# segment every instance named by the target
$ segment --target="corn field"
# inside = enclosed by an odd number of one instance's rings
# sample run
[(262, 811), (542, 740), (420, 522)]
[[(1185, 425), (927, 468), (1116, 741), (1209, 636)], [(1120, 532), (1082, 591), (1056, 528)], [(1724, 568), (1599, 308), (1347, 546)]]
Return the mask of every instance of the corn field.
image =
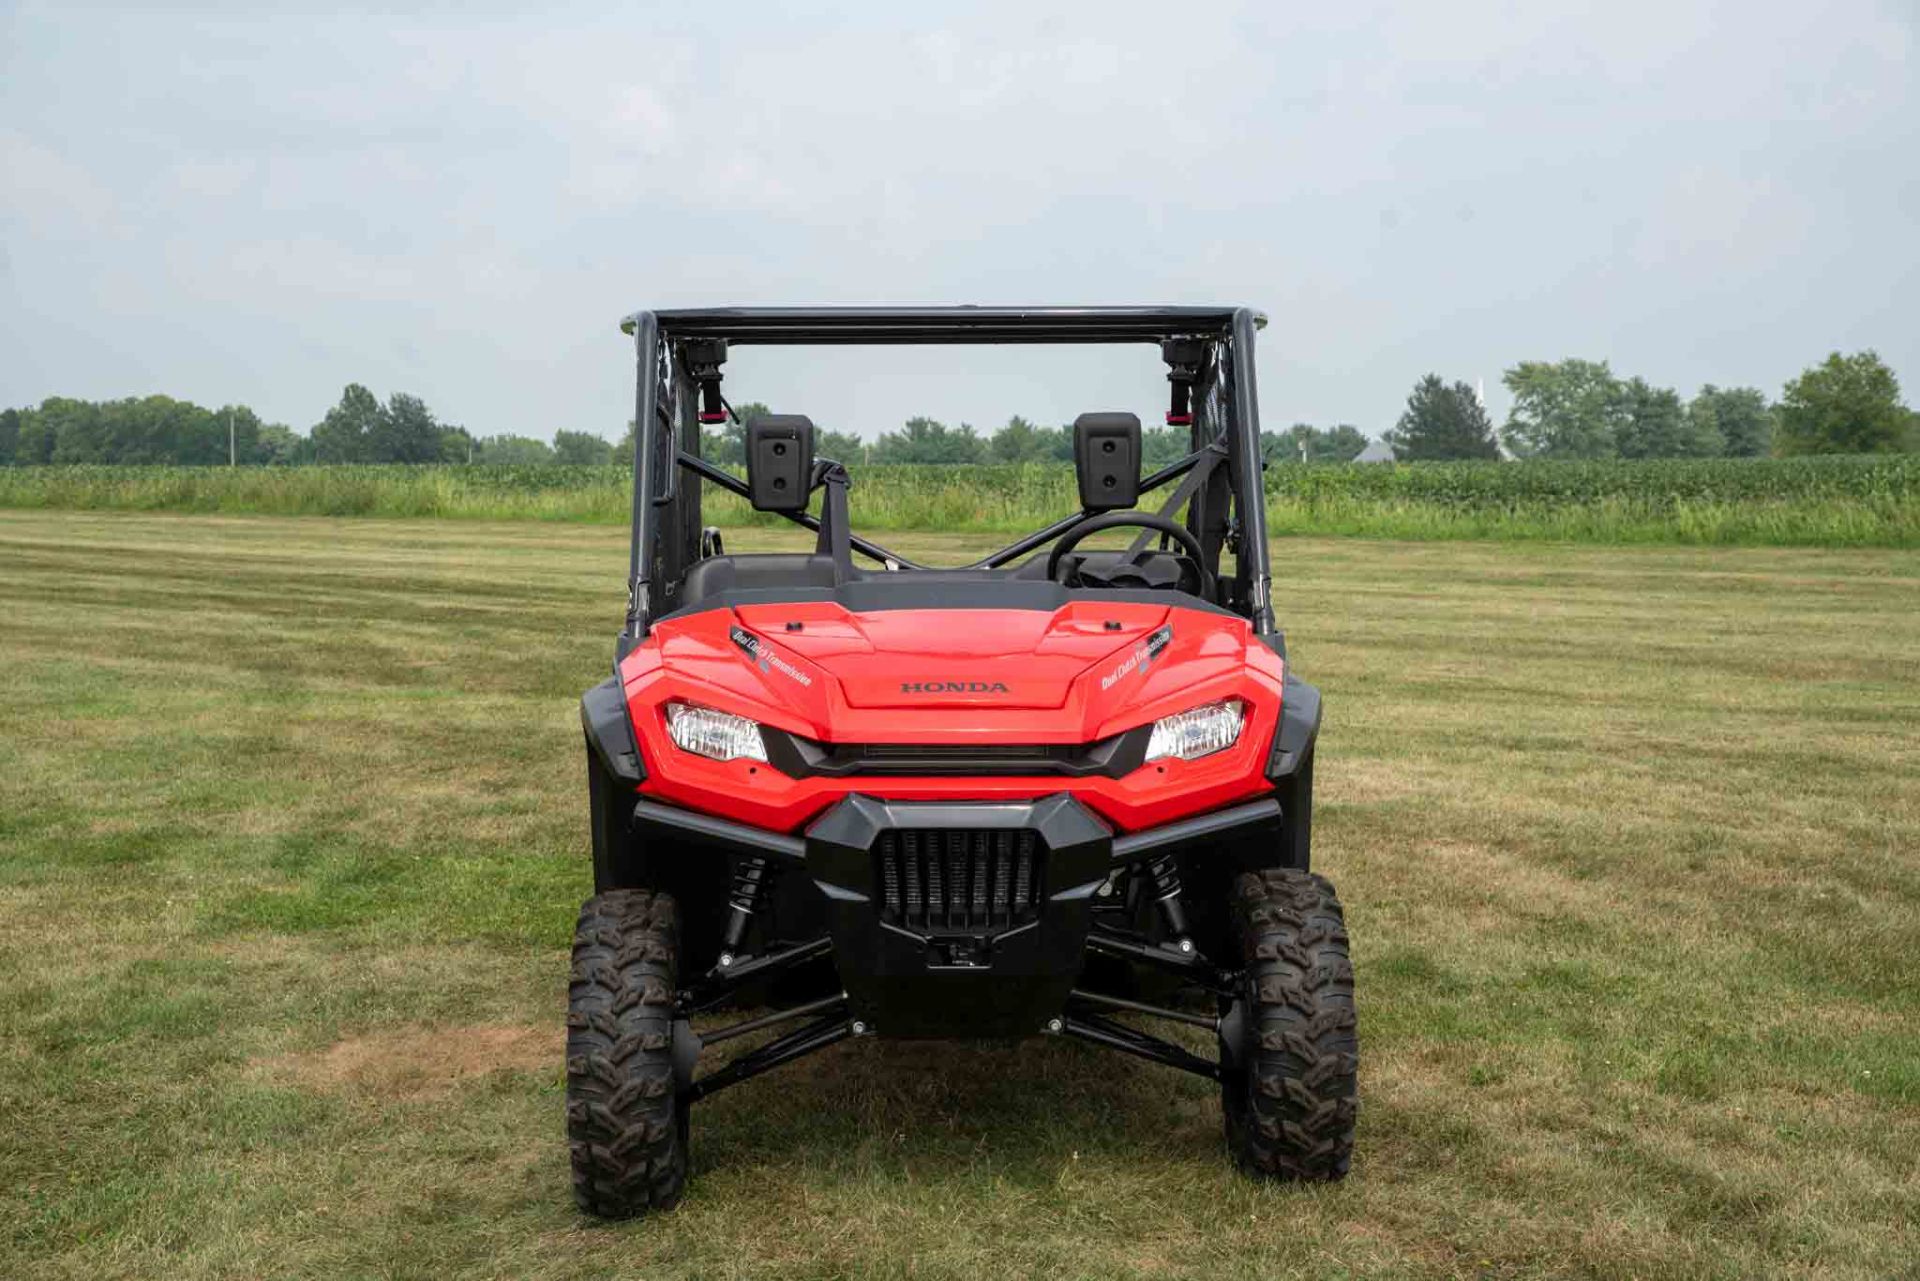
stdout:
[[(1266, 476), (1270, 532), (1402, 538), (1529, 538), (1579, 541), (1920, 546), (1920, 455), (1858, 457), (1581, 462), (1271, 465)], [(631, 509), (629, 472), (622, 467), (434, 466), (185, 467), (61, 467), (0, 469), (0, 507), (412, 518), (523, 519), (624, 523)], [(1010, 466), (871, 466), (858, 470), (851, 500), (856, 523), (870, 529), (1004, 533), (1026, 531), (1075, 508), (1072, 468), (1054, 463)], [(777, 523), (779, 518), (751, 511), (743, 500), (707, 487), (705, 520), (723, 527)]]

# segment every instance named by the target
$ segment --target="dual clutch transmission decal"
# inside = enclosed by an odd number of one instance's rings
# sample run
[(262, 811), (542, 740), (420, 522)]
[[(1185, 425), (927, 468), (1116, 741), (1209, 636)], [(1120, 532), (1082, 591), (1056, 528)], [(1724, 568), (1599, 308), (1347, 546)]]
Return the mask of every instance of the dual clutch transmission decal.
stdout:
[(811, 677), (784, 659), (761, 638), (737, 625), (730, 628), (730, 639), (762, 672), (777, 671), (804, 686), (811, 686)]
[(1111, 688), (1119, 681), (1135, 671), (1145, 673), (1171, 640), (1173, 633), (1171, 624), (1167, 624), (1151, 633), (1135, 646), (1113, 671), (1102, 677), (1099, 687), (1103, 692)]

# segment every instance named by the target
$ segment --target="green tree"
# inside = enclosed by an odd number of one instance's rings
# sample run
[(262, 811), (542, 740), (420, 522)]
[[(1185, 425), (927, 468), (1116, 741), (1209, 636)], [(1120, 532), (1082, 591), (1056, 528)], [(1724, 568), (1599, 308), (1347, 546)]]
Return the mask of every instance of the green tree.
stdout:
[[(718, 432), (703, 432), (702, 449), (707, 460), (721, 466), (743, 468), (746, 460), (746, 425), (753, 420), (771, 413), (771, 409), (763, 402), (751, 401), (735, 407), (734, 412), (720, 427)], [(630, 462), (632, 445), (628, 441), (625, 456)]]
[(441, 424), (439, 443), (439, 460), (444, 463), (465, 464), (478, 460), (477, 444), (470, 432), (462, 426), (450, 424)]
[(1632, 459), (1717, 456), (1723, 448), (1716, 423), (1702, 416), (1690, 415), (1674, 390), (1653, 387), (1637, 376), (1622, 385), (1622, 420), (1616, 445), (1620, 457)]
[(22, 411), (10, 408), (0, 412), (0, 466), (6, 466), (15, 464), (21, 429)]
[[(188, 401), (157, 395), (105, 405), (110, 450), (116, 463), (173, 463), (187, 465), (225, 464), (229, 459), (226, 421), (215, 412)], [(237, 439), (240, 423), (236, 413), (235, 430)]]
[(362, 385), (355, 383), (347, 386), (338, 405), (328, 411), (323, 420), (311, 431), (315, 460), (324, 463), (357, 463), (371, 460), (371, 440), (379, 429), (385, 412), (371, 391)]
[(1419, 381), (1408, 398), (1407, 407), (1393, 428), (1383, 437), (1398, 461), (1429, 461), (1469, 459), (1495, 459), (1500, 456), (1491, 421), (1473, 388), (1461, 380), (1449, 385), (1438, 375), (1430, 373)]
[[(1073, 434), (1070, 426), (1041, 427), (1015, 414), (988, 442), (988, 461), (1012, 463), (1032, 463), (1071, 462), (1073, 458)], [(1150, 429), (1144, 433), (1143, 452), (1152, 447), (1154, 432)], [(1184, 452), (1185, 430), (1181, 428), (1178, 433), (1180, 438), (1181, 456)]]
[(41, 407), (21, 411), (19, 435), (15, 447), (14, 461), (21, 465), (45, 465), (52, 461), (54, 438), (53, 424), (44, 410), (44, 401)]
[(306, 461), (302, 456), (302, 450), (310, 448), (310, 443), (283, 424), (263, 424), (258, 431), (250, 460), (256, 464), (281, 466)]
[(1353, 461), (1367, 446), (1369, 438), (1354, 425), (1345, 423), (1320, 431), (1309, 445), (1310, 457), (1315, 461), (1344, 463)]
[(1502, 380), (1515, 399), (1500, 437), (1515, 457), (1592, 459), (1614, 457), (1624, 414), (1622, 389), (1606, 363), (1569, 358), (1560, 362), (1524, 362), (1505, 372)]
[(1351, 424), (1342, 424), (1329, 429), (1318, 429), (1307, 423), (1297, 423), (1282, 433), (1262, 432), (1262, 456), (1273, 462), (1348, 463), (1365, 449), (1368, 442), (1366, 436)]
[(576, 465), (602, 465), (609, 461), (611, 447), (605, 439), (595, 434), (565, 430), (555, 432), (553, 444), (556, 461), (563, 464)]
[[(213, 410), (161, 394), (99, 402), (52, 397), (37, 410), (14, 411), (11, 447), (3, 452), (17, 463), (52, 463), (223, 465), (229, 461), (229, 433), (231, 427), (234, 461), (245, 463), (272, 461), (260, 443), (265, 428), (251, 408), (233, 404)], [(278, 429), (290, 441), (300, 440), (283, 426)]]
[(208, 412), (214, 435), (215, 463), (226, 463), (228, 459), (229, 429), (230, 424), (234, 461), (241, 464), (255, 464), (267, 461), (260, 446), (264, 426), (257, 413), (247, 406), (230, 404)]
[(855, 433), (830, 430), (817, 430), (815, 440), (816, 458), (829, 459), (851, 467), (864, 461), (867, 446)]
[(159, 395), (113, 402), (101, 406), (109, 451), (115, 463), (132, 464), (225, 465), (231, 461), (244, 464), (263, 462), (260, 443), (263, 426), (257, 413), (247, 406), (232, 404), (213, 409)]
[(49, 461), (56, 464), (106, 463), (112, 461), (108, 450), (104, 424), (99, 405), (64, 397), (52, 397), (42, 402), (38, 412), (41, 430), (47, 433), (51, 445)]
[(550, 464), (555, 461), (553, 449), (547, 442), (519, 435), (504, 434), (484, 438), (476, 442), (474, 462), (492, 465), (533, 465)]
[(964, 464), (985, 461), (986, 444), (967, 423), (953, 429), (931, 418), (918, 416), (907, 421), (901, 431), (883, 434), (873, 448), (873, 461), (879, 463), (934, 464)]
[[(1192, 452), (1190, 428), (1164, 425), (1145, 428), (1142, 435), (1142, 472), (1155, 471), (1183, 458)], [(1064, 432), (1064, 461), (1072, 461), (1072, 430), (1068, 427)]]
[(136, 465), (178, 461), (187, 435), (173, 410), (177, 404), (164, 397), (154, 396), (142, 399), (130, 398), (93, 404), (91, 443), (96, 456), (88, 461)]
[(428, 408), (419, 397), (396, 392), (389, 399), (385, 409), (367, 426), (364, 461), (379, 463), (425, 463), (439, 460), (441, 447), (441, 428)]
[(1709, 383), (1702, 388), (1687, 408), (1693, 431), (1700, 438), (1718, 437), (1721, 442), (1721, 452), (1728, 457), (1763, 457), (1771, 452), (1775, 427), (1774, 414), (1763, 392), (1754, 388), (1718, 388)]
[(91, 403), (87, 414), (75, 414), (67, 419), (62, 461), (141, 464), (173, 460), (180, 443), (168, 420), (173, 403), (162, 396)]
[(1051, 457), (1051, 443), (1048, 432), (1021, 416), (1015, 415), (988, 440), (988, 456), (992, 462), (1015, 464), (1045, 461)]
[(1836, 352), (1786, 385), (1779, 410), (1777, 444), (1782, 455), (1890, 452), (1900, 449), (1908, 417), (1894, 372), (1870, 349), (1847, 357)]
[(1297, 423), (1284, 431), (1262, 430), (1261, 435), (1261, 450), (1263, 459), (1270, 463), (1298, 463), (1305, 460), (1302, 444), (1304, 434), (1313, 430), (1309, 424)]

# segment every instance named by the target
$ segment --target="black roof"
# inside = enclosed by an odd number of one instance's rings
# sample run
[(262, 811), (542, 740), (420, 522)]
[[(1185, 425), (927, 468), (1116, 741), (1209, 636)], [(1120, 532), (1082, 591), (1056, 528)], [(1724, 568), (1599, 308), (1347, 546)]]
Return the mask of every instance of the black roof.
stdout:
[[(668, 309), (653, 312), (663, 335), (671, 337), (720, 337), (736, 343), (813, 344), (1108, 342), (1154, 341), (1173, 336), (1229, 335), (1242, 308), (1223, 306), (990, 307), (968, 305), (939, 307), (763, 307)], [(622, 321), (622, 330), (632, 333), (641, 312)], [(1266, 324), (1263, 313), (1250, 311), (1256, 327)]]

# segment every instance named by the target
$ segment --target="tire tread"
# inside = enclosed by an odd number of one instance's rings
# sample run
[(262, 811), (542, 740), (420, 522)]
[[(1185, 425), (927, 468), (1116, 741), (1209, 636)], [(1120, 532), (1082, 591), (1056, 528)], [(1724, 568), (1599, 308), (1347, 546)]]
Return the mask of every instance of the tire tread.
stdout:
[(1358, 1048), (1352, 970), (1342, 909), (1332, 884), (1323, 877), (1295, 869), (1270, 869), (1242, 874), (1233, 886), (1233, 918), (1246, 970), (1245, 1071), (1222, 1083), (1227, 1139), (1237, 1164), (1255, 1176), (1298, 1181), (1332, 1181), (1344, 1178), (1350, 1167), (1357, 1106)]
[(642, 890), (614, 890), (595, 895), (583, 905), (573, 943), (566, 1057), (566, 1116), (575, 1200), (580, 1209), (597, 1217), (619, 1219), (671, 1208), (683, 1194), (688, 1168), (684, 1117), (675, 1086), (671, 1053), (678, 915), (671, 896)]

